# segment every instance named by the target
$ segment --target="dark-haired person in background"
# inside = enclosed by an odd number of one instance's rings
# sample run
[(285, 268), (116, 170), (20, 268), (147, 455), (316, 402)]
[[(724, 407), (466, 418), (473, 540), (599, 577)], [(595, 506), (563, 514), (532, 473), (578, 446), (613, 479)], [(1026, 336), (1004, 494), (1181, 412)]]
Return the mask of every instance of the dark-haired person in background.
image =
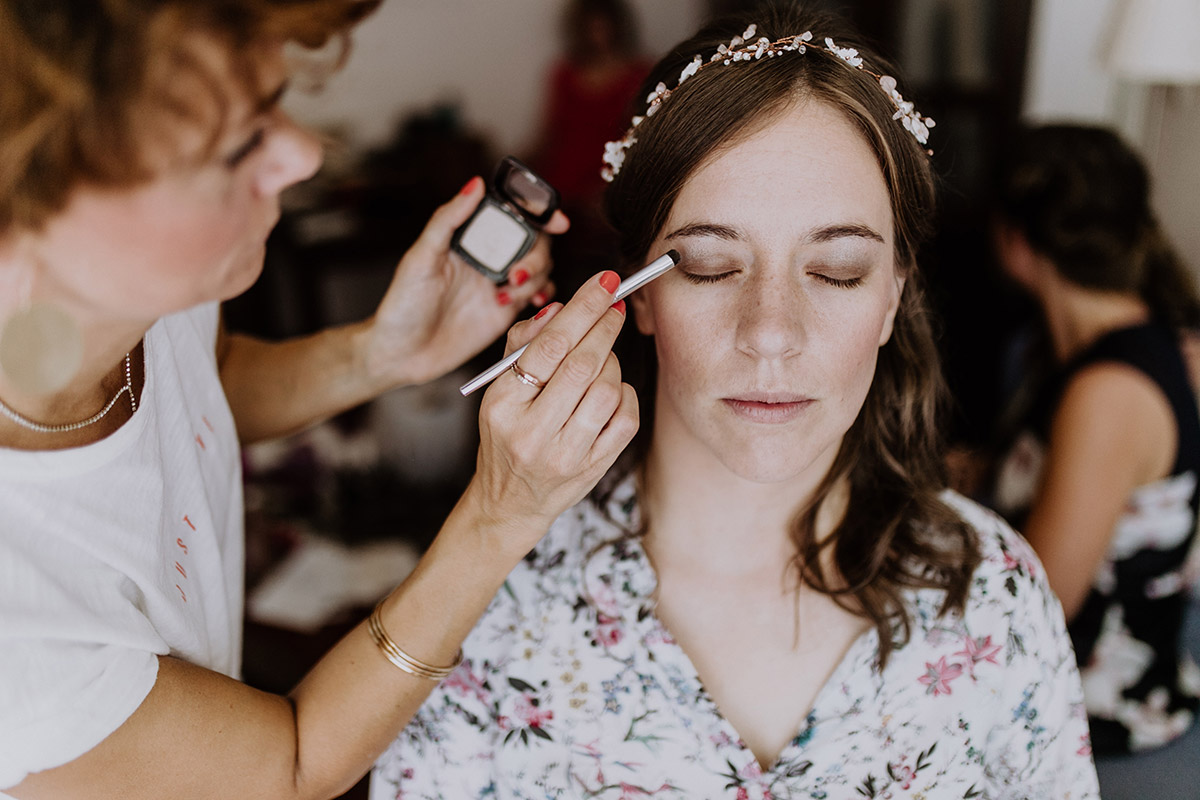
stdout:
[(541, 122), (529, 158), (531, 165), (560, 192), (563, 208), (572, 220), (572, 229), (552, 243), (557, 264), (556, 283), (568, 292), (597, 269), (610, 265), (615, 254), (614, 238), (603, 218), (601, 203), (604, 185), (596, 167), (596, 154), (602, 152), (604, 143), (622, 135), (635, 94), (652, 63), (640, 55), (636, 15), (627, 0), (568, 0), (562, 10), (562, 52), (551, 67), (544, 96)]
[(1189, 274), (1169, 247), (1151, 211), (1148, 174), (1137, 156), (1109, 130), (1058, 124), (1024, 131), (1017, 139), (1002, 178), (995, 238), (1001, 267), (1038, 301), (1045, 333), (1038, 346), (1051, 366), (1016, 418), (1024, 422), (998, 466), (992, 501), (1033, 544), (1063, 605), (1082, 673), (1095, 753), (1099, 756), (1156, 748), (1182, 735), (1196, 719), (1200, 674), (1179, 640), (1187, 604), (1184, 565), (1196, 529), (1200, 472), (1200, 421), (1180, 341), (1181, 331), (1200, 322), (1200, 305)]

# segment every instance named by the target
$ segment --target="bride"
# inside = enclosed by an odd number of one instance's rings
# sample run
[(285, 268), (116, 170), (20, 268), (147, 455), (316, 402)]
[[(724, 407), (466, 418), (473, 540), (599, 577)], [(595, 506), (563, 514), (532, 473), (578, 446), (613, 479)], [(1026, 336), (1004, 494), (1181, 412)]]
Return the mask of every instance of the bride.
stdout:
[(747, 29), (745, 18), (717, 22), (671, 51), (646, 82), (651, 111), (607, 151), (608, 210), (631, 268), (673, 247), (683, 256), (679, 267), (632, 297), (632, 317), (653, 350), (639, 445), (599, 491), (562, 517), (514, 572), (464, 646), (465, 662), (433, 695), (375, 768), (374, 797), (824, 798), (913, 796), (1085, 798), (1098, 796), (1078, 676), (1060, 608), (1028, 546), (993, 515), (942, 488), (934, 412), (942, 388), (914, 256), (933, 211), (933, 183), (925, 142), (930, 124), (899, 96), (888, 67), (832, 18), (778, 4)]

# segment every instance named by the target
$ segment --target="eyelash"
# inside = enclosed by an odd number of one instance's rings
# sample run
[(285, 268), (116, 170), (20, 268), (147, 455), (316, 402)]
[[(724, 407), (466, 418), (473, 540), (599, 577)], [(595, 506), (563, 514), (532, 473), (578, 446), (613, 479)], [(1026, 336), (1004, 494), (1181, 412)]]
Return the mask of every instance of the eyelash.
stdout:
[(715, 274), (700, 274), (688, 272), (680, 270), (680, 274), (690, 282), (699, 285), (715, 283), (725, 278), (734, 274), (734, 270)]
[[(691, 283), (699, 285), (716, 283), (734, 274), (734, 270), (715, 274), (702, 274), (692, 273), (680, 270), (680, 274)], [(860, 277), (841, 279), (832, 277), (818, 273), (812, 273), (813, 277), (831, 286), (838, 288), (848, 289), (860, 286), (864, 280)]]
[(840, 279), (817, 273), (812, 273), (813, 277), (834, 287), (847, 289), (859, 286), (864, 280), (860, 277), (856, 277), (844, 279)]
[(251, 155), (261, 147), (265, 139), (266, 133), (265, 128), (259, 128), (241, 145), (231, 154), (227, 157), (225, 162), (228, 169), (235, 169)]

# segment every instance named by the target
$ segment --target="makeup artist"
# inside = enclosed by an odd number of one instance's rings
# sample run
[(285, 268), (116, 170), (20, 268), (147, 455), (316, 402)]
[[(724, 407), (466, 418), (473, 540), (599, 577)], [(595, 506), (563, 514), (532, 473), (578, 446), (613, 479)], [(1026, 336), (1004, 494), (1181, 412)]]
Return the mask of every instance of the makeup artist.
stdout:
[[(360, 778), (458, 658), (459, 645), (510, 571), (563, 511), (584, 497), (633, 435), (638, 410), (609, 349), (624, 319), (615, 272), (591, 278), (568, 305), (551, 304), (509, 333), (509, 349), (533, 341), (522, 367), (497, 379), (483, 399), (478, 471), (418, 568), (372, 615), (326, 655), (287, 698), (239, 684), (243, 547), (238, 443), (288, 433), (395, 386), (429, 379), (453, 369), (493, 340), (547, 282), (547, 242), (541, 240), (499, 289), (448, 253), (450, 236), (483, 196), (479, 178), (438, 210), (402, 262), (375, 316), (363, 323), (276, 345), (223, 332), (217, 303), (246, 289), (258, 276), (281, 190), (316, 171), (320, 149), (277, 106), (287, 79), (282, 43), (291, 39), (315, 47), (341, 37), (377, 4), (362, 0), (0, 0), (0, 477), (0, 798), (323, 798), (339, 795)], [(561, 233), (568, 224), (560, 215), (546, 229)]]

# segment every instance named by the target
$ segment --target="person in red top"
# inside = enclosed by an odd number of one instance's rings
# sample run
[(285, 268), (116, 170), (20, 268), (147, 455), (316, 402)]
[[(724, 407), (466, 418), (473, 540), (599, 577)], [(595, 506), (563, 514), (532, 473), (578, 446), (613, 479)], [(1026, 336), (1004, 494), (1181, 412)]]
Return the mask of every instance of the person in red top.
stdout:
[[(603, 186), (597, 159), (607, 141), (619, 138), (628, 122), (630, 105), (651, 64), (639, 54), (635, 19), (625, 0), (571, 0), (563, 12), (564, 54), (551, 67), (541, 125), (528, 163), (559, 191), (564, 209), (573, 222), (571, 233), (556, 243), (556, 261), (585, 279), (591, 266), (601, 262), (612, 264), (613, 244), (599, 208)], [(561, 290), (569, 293), (577, 283), (559, 270), (555, 280)]]

